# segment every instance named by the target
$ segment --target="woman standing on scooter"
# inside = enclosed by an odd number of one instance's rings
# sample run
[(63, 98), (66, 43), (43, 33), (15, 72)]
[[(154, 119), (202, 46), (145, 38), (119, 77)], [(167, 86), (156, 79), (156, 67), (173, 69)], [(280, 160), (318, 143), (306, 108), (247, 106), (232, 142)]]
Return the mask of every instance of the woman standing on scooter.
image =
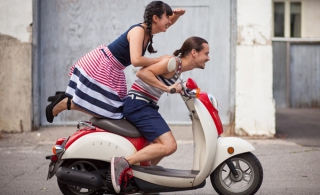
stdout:
[(177, 74), (197, 68), (205, 69), (205, 63), (210, 60), (209, 55), (209, 49), (208, 42), (202, 38), (198, 37), (190, 37), (183, 43), (182, 47), (174, 52), (177, 64), (175, 70), (170, 72), (169, 71), (167, 66), (170, 59), (166, 58), (151, 66), (141, 68), (137, 73), (138, 78), (132, 86), (128, 93), (128, 97), (124, 100), (123, 111), (124, 117), (135, 126), (141, 133), (151, 144), (132, 155), (127, 157), (113, 157), (111, 160), (111, 176), (114, 189), (118, 194), (121, 190), (121, 184), (123, 176), (130, 167), (130, 166), (139, 162), (151, 161), (154, 166), (164, 157), (176, 152), (177, 145), (174, 137), (167, 124), (159, 113), (157, 103), (160, 97), (165, 92), (170, 93), (180, 93), (181, 89), (180, 83), (176, 82), (178, 78)]
[(144, 22), (133, 25), (117, 39), (107, 46), (102, 45), (83, 56), (76, 64), (72, 66), (69, 75), (71, 77), (66, 92), (56, 92), (56, 95), (48, 98), (51, 103), (46, 108), (46, 117), (48, 122), (52, 123), (54, 116), (65, 110), (77, 110), (99, 118), (109, 118), (118, 119), (122, 118), (122, 109), (123, 101), (127, 94), (126, 82), (125, 75), (123, 70), (132, 63), (136, 67), (145, 67), (154, 64), (167, 57), (166, 55), (158, 58), (149, 58), (143, 57), (147, 48), (150, 53), (156, 53), (152, 45), (152, 39), (154, 34), (161, 32), (166, 32), (167, 28), (176, 22), (180, 16), (184, 14), (186, 10), (178, 9), (172, 10), (169, 5), (160, 1), (153, 1), (146, 6), (144, 17)]

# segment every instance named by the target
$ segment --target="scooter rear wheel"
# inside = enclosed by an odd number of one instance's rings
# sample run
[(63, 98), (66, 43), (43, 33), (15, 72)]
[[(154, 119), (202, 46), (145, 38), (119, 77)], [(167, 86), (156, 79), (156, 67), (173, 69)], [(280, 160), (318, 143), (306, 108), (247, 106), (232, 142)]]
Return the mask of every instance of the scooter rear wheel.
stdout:
[[(91, 160), (84, 160), (76, 159), (74, 160), (68, 160), (64, 162), (63, 167), (71, 168), (77, 170), (90, 172), (95, 171), (106, 168), (107, 165), (99, 161)], [(65, 184), (60, 182), (57, 180), (60, 191), (65, 195), (88, 195), (99, 194), (97, 190), (88, 189), (77, 186)]]
[(261, 165), (258, 159), (252, 153), (248, 152), (231, 157), (230, 160), (233, 164), (238, 174), (238, 177), (234, 176), (225, 162), (219, 165), (210, 176), (211, 183), (217, 193), (221, 195), (252, 195), (256, 193), (259, 189), (262, 183), (263, 177), (263, 170)]

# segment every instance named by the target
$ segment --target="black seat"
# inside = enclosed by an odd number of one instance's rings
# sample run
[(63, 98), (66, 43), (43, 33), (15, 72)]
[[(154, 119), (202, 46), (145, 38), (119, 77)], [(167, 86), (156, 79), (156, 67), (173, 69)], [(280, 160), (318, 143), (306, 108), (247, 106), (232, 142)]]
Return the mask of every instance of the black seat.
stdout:
[(96, 126), (103, 129), (108, 131), (114, 133), (125, 136), (130, 137), (140, 137), (142, 136), (138, 129), (133, 125), (131, 123), (124, 119), (108, 119), (102, 118), (104, 119), (93, 117), (90, 120), (91, 123)]

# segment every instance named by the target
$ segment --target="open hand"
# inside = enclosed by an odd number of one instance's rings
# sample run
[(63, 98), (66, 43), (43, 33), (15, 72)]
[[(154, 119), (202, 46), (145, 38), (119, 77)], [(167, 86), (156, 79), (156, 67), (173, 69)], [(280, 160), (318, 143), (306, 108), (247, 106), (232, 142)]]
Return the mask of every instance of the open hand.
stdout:
[(185, 12), (185, 10), (180, 8), (175, 8), (177, 9), (173, 10), (173, 13), (176, 15), (180, 16), (184, 14)]

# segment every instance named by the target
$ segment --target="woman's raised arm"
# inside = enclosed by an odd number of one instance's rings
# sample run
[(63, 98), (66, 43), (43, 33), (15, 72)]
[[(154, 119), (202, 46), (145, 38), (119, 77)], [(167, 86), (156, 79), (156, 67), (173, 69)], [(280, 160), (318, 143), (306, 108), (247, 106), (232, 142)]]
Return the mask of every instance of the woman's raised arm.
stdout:
[(185, 10), (180, 8), (176, 8), (178, 9), (173, 10), (173, 15), (169, 17), (170, 21), (171, 21), (171, 25), (173, 25), (179, 18), (181, 16), (185, 13)]

